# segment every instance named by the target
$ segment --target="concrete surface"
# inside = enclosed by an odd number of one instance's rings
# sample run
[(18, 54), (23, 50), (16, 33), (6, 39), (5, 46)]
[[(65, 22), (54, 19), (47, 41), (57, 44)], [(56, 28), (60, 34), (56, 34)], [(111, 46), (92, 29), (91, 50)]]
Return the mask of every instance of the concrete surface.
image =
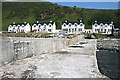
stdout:
[(77, 42), (81, 39), (81, 36), (77, 36), (77, 37), (71, 39), (61, 38), (37, 38), (21, 37), (12, 37), (0, 36), (1, 37), (3, 38), (0, 41), (0, 45), (1, 43), (0, 47), (1, 51), (0, 55), (1, 53), (0, 58), (0, 66), (2, 66), (6, 64), (14, 61), (20, 59), (22, 59), (33, 56), (34, 55), (38, 55), (44, 53), (52, 53), (58, 51), (62, 50), (60, 49), (65, 49), (69, 44), (73, 44)]
[[(30, 57), (32, 58), (27, 58), (22, 60), (18, 60), (14, 62), (8, 64), (4, 66), (0, 67), (0, 76), (2, 76), (1, 78), (6, 76), (9, 77), (19, 78), (23, 77), (23, 73), (26, 71), (31, 70), (34, 75), (32, 75), (32, 77), (39, 78), (105, 78), (107, 77), (99, 73), (96, 62), (97, 62), (96, 59), (95, 51), (96, 49), (96, 41), (94, 40), (80, 40), (82, 41), (89, 42), (86, 44), (80, 44), (85, 47), (81, 48), (77, 47), (77, 48), (72, 47), (68, 47), (65, 49), (60, 49), (62, 50), (54, 53), (48, 54), (49, 53), (40, 54), (36, 56)], [(33, 69), (34, 66), (36, 68), (34, 69)], [(32, 69), (31, 66), (32, 66), (33, 66)]]

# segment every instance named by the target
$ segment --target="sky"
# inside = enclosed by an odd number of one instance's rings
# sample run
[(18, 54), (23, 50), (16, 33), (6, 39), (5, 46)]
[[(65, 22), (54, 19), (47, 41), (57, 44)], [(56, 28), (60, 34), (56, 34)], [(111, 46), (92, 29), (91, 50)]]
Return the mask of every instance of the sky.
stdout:
[(85, 8), (98, 9), (118, 9), (118, 2), (54, 2), (52, 3), (57, 3), (57, 4), (65, 6), (69, 6), (74, 7), (75, 6), (79, 8)]
[(17, 2), (15, 1), (22, 2), (33, 2), (46, 1), (59, 4), (60, 5), (67, 6), (71, 6), (71, 7), (75, 6), (81, 8), (88, 8), (92, 9), (90, 8), (95, 9), (118, 9), (118, 4), (119, 0), (1, 0), (4, 1), (11, 1), (9, 2), (13, 1)]

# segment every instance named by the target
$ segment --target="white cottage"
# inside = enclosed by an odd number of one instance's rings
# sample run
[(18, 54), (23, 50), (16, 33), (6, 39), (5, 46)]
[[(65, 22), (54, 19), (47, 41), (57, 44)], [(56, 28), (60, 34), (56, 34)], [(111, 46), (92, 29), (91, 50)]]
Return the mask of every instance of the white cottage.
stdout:
[(31, 31), (31, 29), (30, 24), (25, 22), (23, 23), (16, 23), (14, 22), (8, 26), (8, 32), (17, 32), (15, 33), (20, 32), (25, 32), (26, 33)]
[(50, 32), (55, 33), (56, 31), (56, 26), (55, 22), (52, 21), (48, 22), (40, 22), (38, 21), (32, 24), (32, 32)]
[(92, 29), (85, 29), (84, 32), (87, 33), (93, 33)]
[(85, 32), (84, 31), (84, 27), (86, 26), (82, 23), (81, 19), (79, 22), (70, 22), (66, 21), (62, 23), (62, 31), (68, 34), (72, 34)]
[(113, 22), (109, 23), (103, 23), (95, 21), (92, 25), (93, 34), (94, 33), (98, 33), (107, 34), (111, 34), (112, 33), (112, 29), (114, 29), (114, 27)]

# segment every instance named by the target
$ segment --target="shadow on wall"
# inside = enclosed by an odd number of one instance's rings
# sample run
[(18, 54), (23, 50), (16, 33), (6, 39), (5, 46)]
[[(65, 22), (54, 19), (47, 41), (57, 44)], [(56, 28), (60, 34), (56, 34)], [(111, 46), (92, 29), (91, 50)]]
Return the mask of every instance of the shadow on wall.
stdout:
[(120, 52), (114, 51), (105, 50), (101, 50), (96, 53), (98, 66), (100, 72), (104, 75), (105, 75), (111, 79), (115, 80), (119, 80), (120, 78), (120, 65), (118, 61), (120, 57), (120, 53), (119, 55)]

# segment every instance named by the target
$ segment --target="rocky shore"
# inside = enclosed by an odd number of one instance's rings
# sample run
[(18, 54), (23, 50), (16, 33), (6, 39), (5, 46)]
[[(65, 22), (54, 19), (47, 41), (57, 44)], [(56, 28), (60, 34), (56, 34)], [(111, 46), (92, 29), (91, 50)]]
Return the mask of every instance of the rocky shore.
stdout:
[(119, 50), (120, 46), (120, 39), (98, 39), (97, 42), (97, 47), (98, 51), (99, 49), (103, 50), (107, 50), (116, 51), (120, 52), (120, 48)]

